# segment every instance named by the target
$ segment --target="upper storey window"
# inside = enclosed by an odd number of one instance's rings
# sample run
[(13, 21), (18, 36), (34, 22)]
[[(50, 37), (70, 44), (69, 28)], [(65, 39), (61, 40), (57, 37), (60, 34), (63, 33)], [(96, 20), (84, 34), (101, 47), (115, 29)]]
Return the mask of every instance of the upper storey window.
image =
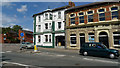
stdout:
[(95, 12), (91, 11), (87, 11), (88, 18), (88, 22), (93, 22), (93, 13)]
[(71, 24), (75, 24), (75, 14), (73, 13), (71, 14), (70, 15), (70, 22)]
[(45, 14), (45, 19), (48, 20), (48, 14)]
[(102, 9), (98, 9), (99, 19), (99, 21), (105, 21), (105, 8), (100, 8)]
[(84, 12), (80, 12), (79, 14), (78, 12), (79, 19), (79, 23), (84, 23)]
[(118, 19), (118, 14), (119, 16), (118, 11), (118, 6), (114, 6), (112, 7), (111, 8), (111, 13), (112, 19)]
[(39, 23), (41, 21), (41, 17), (39, 15)]
[(58, 12), (58, 18), (61, 19), (61, 12)]
[(54, 15), (50, 14), (50, 20), (52, 20), (52, 16)]

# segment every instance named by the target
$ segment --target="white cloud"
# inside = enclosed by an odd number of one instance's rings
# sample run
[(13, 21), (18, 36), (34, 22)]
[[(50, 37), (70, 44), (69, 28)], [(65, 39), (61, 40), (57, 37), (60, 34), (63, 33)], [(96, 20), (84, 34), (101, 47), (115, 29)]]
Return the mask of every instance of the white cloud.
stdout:
[(22, 5), (21, 8), (17, 8), (18, 13), (19, 12), (23, 12), (27, 11), (27, 5)]
[[(12, 17), (5, 14), (3, 14), (0, 12), (0, 17), (1, 19), (0, 20), (2, 23), (1, 23), (3, 27), (12, 26), (15, 25), (19, 20), (14, 17)], [(2, 15), (1, 14), (2, 14)]]

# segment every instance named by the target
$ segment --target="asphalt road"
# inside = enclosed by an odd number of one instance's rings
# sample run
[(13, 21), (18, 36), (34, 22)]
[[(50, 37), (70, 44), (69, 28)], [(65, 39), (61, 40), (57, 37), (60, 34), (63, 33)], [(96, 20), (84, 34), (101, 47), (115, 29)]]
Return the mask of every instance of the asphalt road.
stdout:
[(79, 55), (77, 51), (67, 50), (61, 50), (63, 51), (56, 49), (57, 50), (51, 49), (46, 49), (48, 48), (44, 49), (44, 48), (42, 49), (41, 47), (40, 52), (41, 53), (31, 53), (32, 50), (22, 51), (24, 52), (14, 51), (7, 51), (7, 50), (3, 52), (2, 53), (2, 57), (3, 63), (7, 63), (16, 64), (22, 66), (34, 66), (38, 67), (47, 66), (118, 66), (120, 64), (118, 60), (119, 60), (119, 58), (117, 59), (112, 59), (100, 57), (86, 56)]

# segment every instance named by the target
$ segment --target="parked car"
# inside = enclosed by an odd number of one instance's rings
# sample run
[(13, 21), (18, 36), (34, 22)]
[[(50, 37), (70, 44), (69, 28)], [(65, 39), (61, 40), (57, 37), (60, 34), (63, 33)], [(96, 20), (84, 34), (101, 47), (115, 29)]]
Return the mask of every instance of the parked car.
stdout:
[(119, 51), (114, 49), (108, 49), (104, 44), (97, 42), (88, 42), (86, 43), (85, 43), (82, 45), (81, 46), (79, 53), (85, 56), (88, 55), (98, 56), (102, 56), (111, 58), (115, 58), (119, 57)]
[(28, 42), (23, 42), (20, 47), (20, 50), (25, 49), (32, 48), (33, 50), (34, 46), (32, 43)]

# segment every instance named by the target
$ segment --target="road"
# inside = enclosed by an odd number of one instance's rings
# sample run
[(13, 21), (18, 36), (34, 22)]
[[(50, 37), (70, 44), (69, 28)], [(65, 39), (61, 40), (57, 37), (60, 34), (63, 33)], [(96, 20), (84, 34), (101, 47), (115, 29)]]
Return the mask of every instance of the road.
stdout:
[(2, 52), (2, 57), (3, 63), (8, 63), (15, 64), (23, 66), (33, 66), (37, 67), (48, 66), (118, 66), (120, 64), (118, 60), (119, 60), (119, 58), (117, 59), (112, 59), (101, 57), (85, 56), (80, 55), (79, 56), (78, 51), (74, 50), (54, 49), (44, 48), (40, 48), (40, 52), (38, 53), (31, 53), (32, 50), (20, 51), (11, 51), (5, 50), (7, 51)]

